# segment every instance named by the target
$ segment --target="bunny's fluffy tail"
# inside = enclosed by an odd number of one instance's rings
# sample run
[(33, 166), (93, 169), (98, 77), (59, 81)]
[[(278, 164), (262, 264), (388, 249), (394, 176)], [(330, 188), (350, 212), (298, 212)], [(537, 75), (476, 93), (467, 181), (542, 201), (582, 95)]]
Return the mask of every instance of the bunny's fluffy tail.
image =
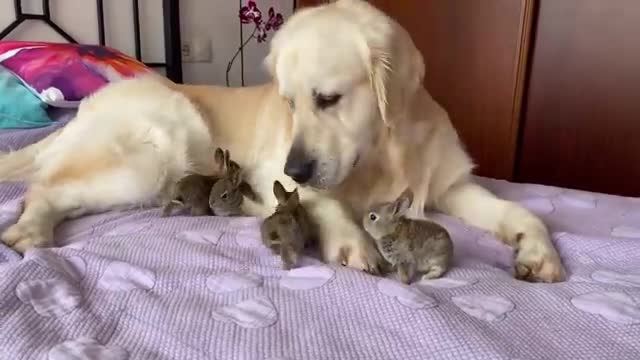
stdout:
[(52, 142), (56, 138), (60, 131), (59, 129), (38, 142), (27, 146), (16, 151), (11, 151), (4, 153), (0, 153), (0, 181), (20, 181), (29, 180), (36, 170), (35, 161), (36, 156)]

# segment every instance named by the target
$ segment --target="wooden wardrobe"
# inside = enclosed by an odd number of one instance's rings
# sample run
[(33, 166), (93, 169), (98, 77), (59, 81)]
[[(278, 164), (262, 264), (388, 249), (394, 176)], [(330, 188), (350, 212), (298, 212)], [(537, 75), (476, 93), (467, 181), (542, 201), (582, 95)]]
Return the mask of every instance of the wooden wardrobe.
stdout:
[[(531, 182), (621, 195), (640, 196), (640, 39), (640, 1), (629, 0), (369, 0), (393, 17), (411, 33), (426, 62), (425, 86), (446, 109), (478, 166), (476, 174), (520, 182)], [(315, 5), (323, 0), (297, 0), (298, 6)]]

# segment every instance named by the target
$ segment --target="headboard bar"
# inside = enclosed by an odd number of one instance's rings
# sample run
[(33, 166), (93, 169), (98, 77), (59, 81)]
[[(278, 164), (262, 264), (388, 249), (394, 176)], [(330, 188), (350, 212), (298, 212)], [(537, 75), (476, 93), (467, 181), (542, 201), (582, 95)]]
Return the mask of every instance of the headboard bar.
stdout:
[(181, 48), (180, 17), (180, 8), (178, 0), (163, 0), (164, 35), (165, 45), (166, 76), (175, 82), (182, 83), (183, 79), (182, 65)]
[[(162, 0), (163, 14), (163, 22), (165, 53), (165, 62), (149, 62), (144, 64), (150, 67), (166, 67), (166, 76), (173, 81), (178, 83), (182, 83), (182, 70), (180, 29), (179, 0)], [(36, 20), (43, 21), (57, 33), (67, 41), (71, 43), (79, 43), (75, 39), (54, 22), (51, 17), (50, 0), (42, 0), (42, 14), (31, 14), (23, 12), (21, 0), (14, 0), (14, 6), (16, 19), (0, 32), (0, 40), (6, 37), (21, 24), (27, 20)], [(134, 34), (135, 54), (136, 59), (142, 62), (142, 48), (141, 41), (139, 0), (132, 0)], [(96, 0), (98, 29), (99, 44), (103, 46), (106, 45), (104, 8), (104, 0)]]
[(50, 5), (48, 0), (42, 0), (42, 4), (43, 14), (45, 17), (50, 18)]
[(16, 16), (17, 17), (21, 16), (22, 14), (22, 10), (21, 1), (16, 1), (14, 0), (14, 8)]
[(76, 43), (77, 41), (60, 27), (51, 20), (51, 16), (49, 0), (42, 0), (42, 4), (43, 14), (34, 14), (24, 13), (22, 9), (22, 4), (21, 0), (14, 0), (14, 8), (16, 16), (16, 19), (7, 26), (0, 34), (0, 41), (26, 20), (39, 20), (48, 24), (51, 28), (68, 41)]
[(106, 43), (105, 31), (104, 14), (104, 7), (103, 0), (96, 0), (97, 16), (98, 26), (99, 44), (103, 47)]
[(73, 43), (77, 43), (77, 41), (49, 18), (46, 17), (41, 20), (44, 20), (51, 28), (68, 41)]
[(140, 25), (139, 12), (139, 0), (132, 0), (133, 15), (134, 37), (135, 49), (135, 53), (136, 59), (140, 61), (142, 60), (141, 45)]

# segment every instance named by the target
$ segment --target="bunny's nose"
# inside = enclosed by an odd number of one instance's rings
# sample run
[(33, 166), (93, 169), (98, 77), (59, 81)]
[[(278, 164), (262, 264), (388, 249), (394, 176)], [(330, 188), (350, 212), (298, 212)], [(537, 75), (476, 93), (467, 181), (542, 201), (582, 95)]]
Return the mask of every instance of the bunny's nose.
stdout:
[(307, 183), (312, 178), (316, 165), (316, 160), (308, 157), (302, 150), (293, 148), (288, 155), (284, 170), (284, 173), (298, 183), (301, 184)]

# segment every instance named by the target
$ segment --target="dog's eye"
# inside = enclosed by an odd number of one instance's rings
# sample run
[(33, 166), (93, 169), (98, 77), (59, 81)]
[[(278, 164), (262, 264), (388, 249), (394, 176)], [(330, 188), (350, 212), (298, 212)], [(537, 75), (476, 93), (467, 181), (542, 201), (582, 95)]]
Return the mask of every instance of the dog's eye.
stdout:
[(317, 107), (321, 109), (325, 109), (333, 106), (337, 104), (343, 95), (339, 94), (333, 94), (329, 95), (321, 94), (316, 94), (314, 99)]
[(375, 213), (371, 213), (370, 212), (369, 217), (371, 221), (376, 221), (378, 218), (376, 214)]
[(293, 99), (291, 98), (287, 98), (287, 102), (291, 110), (294, 110), (295, 108), (295, 103)]

